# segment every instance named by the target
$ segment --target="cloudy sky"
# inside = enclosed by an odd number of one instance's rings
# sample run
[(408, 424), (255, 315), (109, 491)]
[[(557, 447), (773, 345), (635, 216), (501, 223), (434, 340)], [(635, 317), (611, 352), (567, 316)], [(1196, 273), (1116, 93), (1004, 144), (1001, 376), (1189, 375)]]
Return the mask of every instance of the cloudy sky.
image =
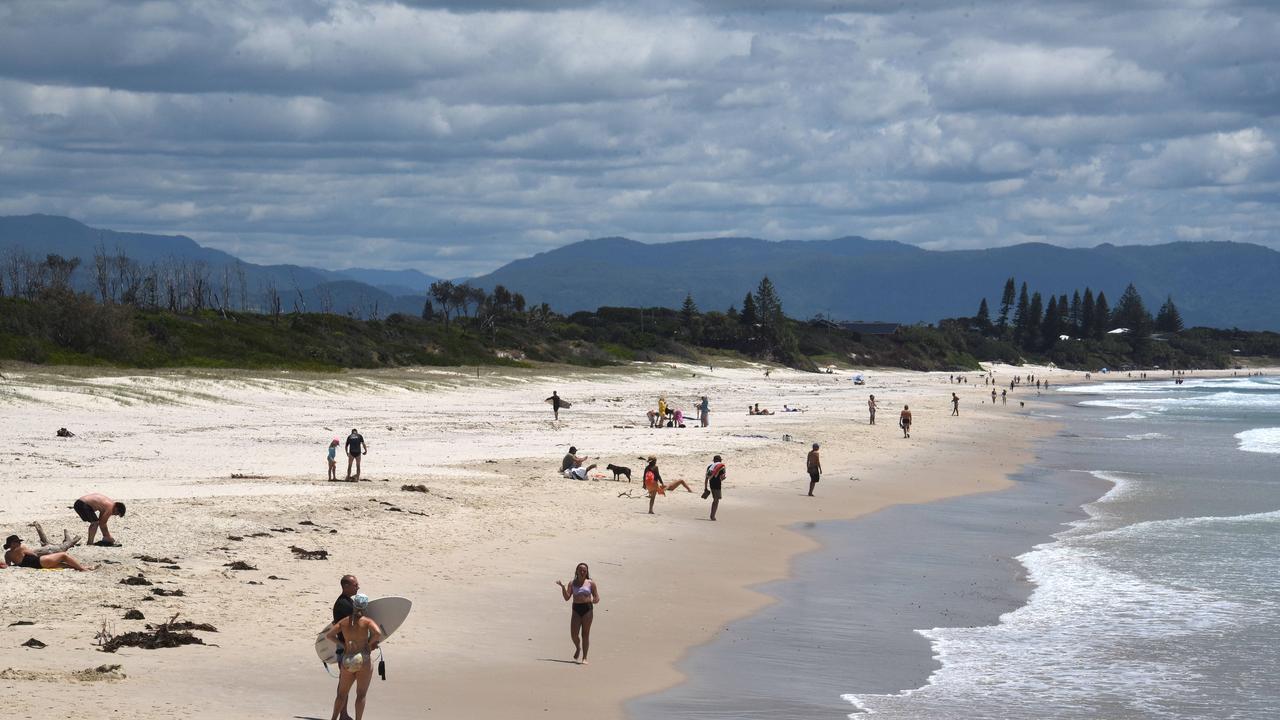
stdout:
[(815, 239), (854, 234), (939, 248), (973, 248), (1040, 240), (1066, 246), (1217, 238), (1280, 245), (1280, 3), (1264, 0), (1056, 0), (1040, 2), (925, 0), (410, 1), (230, 0), (215, 3), (118, 0), (6, 0), (0, 4), (0, 214), (63, 213), (100, 227), (184, 234), (252, 260), (328, 266), (414, 267), (444, 277), (483, 273), (511, 260), (589, 237), (621, 235), (648, 242), (737, 234), (772, 239)]

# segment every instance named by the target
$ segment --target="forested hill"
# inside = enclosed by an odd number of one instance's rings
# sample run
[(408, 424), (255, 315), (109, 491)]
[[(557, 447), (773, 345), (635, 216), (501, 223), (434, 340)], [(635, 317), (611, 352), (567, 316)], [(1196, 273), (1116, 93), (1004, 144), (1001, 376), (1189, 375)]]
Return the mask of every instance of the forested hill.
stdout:
[(1158, 245), (1065, 248), (1038, 243), (982, 250), (930, 251), (900, 243), (849, 237), (826, 241), (770, 241), (734, 237), (647, 245), (619, 237), (583, 241), (511, 263), (471, 282), (487, 289), (500, 285), (523, 294), (531, 304), (546, 302), (563, 313), (606, 306), (680, 306), (687, 294), (704, 310), (738, 306), (762, 276), (768, 275), (785, 299), (787, 315), (804, 318), (820, 313), (839, 319), (937, 322), (938, 318), (973, 315), (979, 299), (999, 300), (989, 294), (1012, 275), (1052, 294), (1087, 286), (1117, 298), (1127, 285), (1133, 283), (1149, 306), (1157, 307), (1172, 295), (1188, 325), (1280, 330), (1280, 253), (1259, 245), (1221, 242), (1181, 242)]

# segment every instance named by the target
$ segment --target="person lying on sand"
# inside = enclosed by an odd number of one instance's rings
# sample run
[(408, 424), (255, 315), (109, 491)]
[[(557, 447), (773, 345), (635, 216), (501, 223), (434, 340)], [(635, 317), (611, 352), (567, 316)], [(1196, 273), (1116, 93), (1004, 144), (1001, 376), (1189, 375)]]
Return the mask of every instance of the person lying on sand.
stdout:
[(759, 415), (773, 415), (774, 413), (766, 408), (761, 410), (758, 403), (754, 404), (754, 410), (752, 414)]
[(563, 474), (569, 479), (584, 480), (588, 479), (590, 471), (597, 467), (596, 463), (585, 467), (580, 467), (582, 466), (566, 469)]
[(107, 546), (118, 546), (119, 544), (110, 533), (107, 526), (108, 520), (113, 516), (125, 517), (126, 508), (124, 503), (115, 501), (101, 493), (93, 493), (79, 498), (72, 506), (81, 519), (89, 523), (88, 536), (88, 544), (93, 545), (96, 534), (100, 529), (102, 534), (102, 540), (97, 544)]
[(40, 556), (22, 542), (21, 538), (16, 535), (9, 535), (5, 542), (5, 548), (4, 561), (15, 566), (33, 569), (54, 569), (69, 568), (79, 571), (89, 570), (65, 552), (55, 552)]

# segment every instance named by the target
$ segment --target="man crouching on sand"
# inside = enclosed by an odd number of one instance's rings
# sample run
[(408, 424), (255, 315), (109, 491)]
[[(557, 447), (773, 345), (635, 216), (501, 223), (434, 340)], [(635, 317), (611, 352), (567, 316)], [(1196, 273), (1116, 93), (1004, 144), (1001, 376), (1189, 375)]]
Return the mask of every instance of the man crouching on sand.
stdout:
[(79, 498), (72, 507), (81, 519), (89, 523), (88, 536), (88, 544), (93, 546), (96, 534), (100, 529), (102, 534), (102, 540), (97, 544), (107, 546), (117, 546), (118, 544), (108, 530), (107, 523), (111, 516), (117, 516), (124, 517), (126, 513), (125, 503), (115, 501), (101, 493), (93, 493)]
[(331, 720), (340, 720), (340, 716), (344, 715), (351, 686), (356, 684), (355, 720), (361, 720), (364, 712), (367, 691), (371, 681), (373, 672), (372, 651), (376, 649), (382, 638), (382, 632), (377, 623), (366, 615), (369, 605), (369, 598), (361, 593), (351, 597), (352, 614), (333, 625), (326, 634), (329, 640), (336, 643), (341, 636), (343, 640), (343, 654), (340, 659), (339, 680)]

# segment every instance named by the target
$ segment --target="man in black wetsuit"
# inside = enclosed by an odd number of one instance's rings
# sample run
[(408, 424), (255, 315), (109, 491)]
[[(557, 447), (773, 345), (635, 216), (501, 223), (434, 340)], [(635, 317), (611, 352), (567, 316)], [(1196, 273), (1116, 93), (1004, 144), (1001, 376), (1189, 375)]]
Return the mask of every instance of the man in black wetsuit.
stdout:
[[(335, 602), (332, 609), (333, 623), (337, 623), (353, 614), (353, 606), (352, 597), (359, 592), (359, 586), (358, 579), (353, 575), (344, 575), (340, 580), (342, 592)], [(340, 716), (340, 720), (353, 720), (344, 706)], [(341, 635), (339, 635), (339, 647), (341, 652)]]

